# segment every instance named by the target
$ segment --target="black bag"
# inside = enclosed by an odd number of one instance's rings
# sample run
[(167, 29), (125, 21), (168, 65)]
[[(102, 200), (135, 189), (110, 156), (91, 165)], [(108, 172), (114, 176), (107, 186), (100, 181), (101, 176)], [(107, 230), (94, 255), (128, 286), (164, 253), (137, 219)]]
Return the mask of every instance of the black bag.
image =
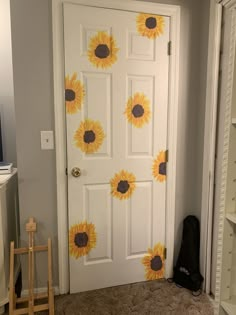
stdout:
[(180, 250), (176, 265), (174, 269), (174, 274), (173, 281), (177, 284), (188, 289), (193, 291), (197, 291), (201, 289), (203, 278), (199, 270), (199, 261), (200, 239), (200, 230), (199, 223), (198, 219), (194, 216), (189, 216), (184, 219), (182, 241)]

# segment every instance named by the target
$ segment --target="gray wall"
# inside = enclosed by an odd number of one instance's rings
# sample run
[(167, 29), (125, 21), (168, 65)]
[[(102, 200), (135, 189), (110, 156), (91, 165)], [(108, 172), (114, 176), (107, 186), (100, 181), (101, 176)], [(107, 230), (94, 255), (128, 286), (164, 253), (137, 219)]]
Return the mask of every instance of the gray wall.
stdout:
[[(52, 237), (54, 245), (54, 284), (58, 284), (57, 255), (57, 223), (56, 200), (55, 152), (45, 151), (40, 151), (40, 130), (49, 130), (54, 128), (53, 99), (51, 13), (50, 0), (11, 0), (12, 26), (14, 78), (15, 90), (16, 114), (17, 146), (19, 178), (19, 188), (21, 213), (22, 243), (27, 239), (23, 228), (29, 215), (36, 216), (39, 223), (39, 231), (38, 240), (43, 243), (48, 235)], [(209, 1), (203, 0), (163, 0), (162, 3), (181, 5), (181, 23), (179, 100), (182, 106), (182, 110), (179, 114), (178, 147), (176, 227), (175, 248), (178, 253), (182, 231), (182, 219), (189, 214), (196, 214), (200, 219), (201, 197), (201, 185), (202, 163), (204, 120), (205, 90), (208, 37)], [(39, 288), (45, 285), (45, 264), (40, 262), (37, 266), (37, 284)]]
[(12, 56), (11, 36), (10, 13), (10, 0), (2, 0), (0, 3), (0, 106), (2, 129), (2, 135), (4, 155), (4, 159), (7, 161), (12, 162), (16, 165), (16, 151), (15, 128), (15, 115), (14, 104), (13, 81)]
[[(25, 230), (25, 224), (29, 216), (34, 216), (38, 222), (37, 244), (45, 244), (48, 236), (52, 238), (54, 251), (53, 262), (54, 283), (58, 284), (57, 229), (56, 190), (55, 157), (55, 151), (42, 151), (40, 147), (40, 130), (53, 130), (54, 128), (52, 55), (52, 38), (50, 1), (46, 0), (39, 0), (35, 1), (29, 0), (12, 0), (11, 5), (12, 37), (13, 61), (14, 87), (16, 114), (16, 122), (19, 188), (21, 233), (22, 245), (27, 241), (27, 236)], [(46, 281), (47, 273), (46, 264), (47, 262), (45, 254), (38, 254), (36, 270), (36, 283), (38, 287), (46, 287), (47, 283)], [(24, 260), (23, 266), (24, 280), (27, 276), (26, 270), (27, 266)], [(24, 281), (24, 286), (28, 285)]]

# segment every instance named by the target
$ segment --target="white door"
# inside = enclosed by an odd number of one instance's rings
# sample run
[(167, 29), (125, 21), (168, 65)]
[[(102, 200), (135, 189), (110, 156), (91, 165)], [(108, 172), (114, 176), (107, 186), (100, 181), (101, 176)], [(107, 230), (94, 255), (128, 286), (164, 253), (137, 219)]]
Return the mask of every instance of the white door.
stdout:
[(166, 167), (169, 59), (168, 53), (169, 31), (169, 17), (133, 12), (98, 8), (73, 4), (64, 4), (65, 88), (65, 97), (67, 129), (68, 181), (70, 272), (70, 292), (77, 292), (134, 282), (163, 278), (165, 274), (165, 257), (166, 224), (165, 220), (166, 200)]

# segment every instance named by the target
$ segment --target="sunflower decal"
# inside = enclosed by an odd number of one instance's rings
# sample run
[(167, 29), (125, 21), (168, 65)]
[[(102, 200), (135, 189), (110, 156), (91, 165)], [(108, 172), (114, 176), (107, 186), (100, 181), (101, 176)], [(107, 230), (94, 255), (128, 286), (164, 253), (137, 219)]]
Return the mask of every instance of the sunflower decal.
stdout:
[(94, 224), (90, 223), (87, 223), (86, 221), (75, 225), (71, 226), (69, 233), (69, 249), (70, 255), (77, 259), (82, 256), (84, 256), (88, 254), (89, 253), (91, 249), (96, 247), (96, 244), (97, 238)]
[(156, 180), (161, 182), (165, 181), (166, 177), (166, 168), (167, 164), (166, 159), (166, 152), (164, 151), (160, 151), (160, 152), (156, 159), (153, 161), (152, 172), (153, 175)]
[(137, 17), (136, 21), (137, 29), (138, 33), (143, 36), (147, 37), (150, 39), (154, 39), (162, 34), (163, 34), (164, 28), (164, 19), (162, 16), (146, 14), (144, 13), (140, 13)]
[(104, 133), (103, 129), (99, 121), (94, 121), (90, 119), (86, 119), (85, 121), (82, 121), (74, 136), (75, 146), (81, 149), (82, 152), (89, 153), (94, 153), (98, 151), (102, 144), (105, 136)]
[(108, 35), (106, 32), (99, 31), (95, 36), (91, 37), (89, 45), (88, 54), (88, 58), (89, 60), (95, 67), (100, 68), (108, 68), (112, 66), (117, 60), (117, 53), (119, 49), (116, 47), (116, 43), (113, 37)]
[(143, 127), (143, 125), (148, 123), (150, 119), (151, 115), (150, 106), (150, 102), (148, 98), (142, 93), (135, 93), (134, 96), (129, 98), (126, 107), (125, 114), (127, 118), (128, 121), (136, 127), (139, 128)]
[(154, 249), (148, 249), (148, 255), (144, 256), (142, 260), (142, 262), (145, 267), (145, 272), (146, 280), (155, 280), (159, 279), (164, 278), (164, 271), (165, 267), (164, 260), (164, 255), (165, 247), (159, 243), (154, 246)]
[(111, 186), (111, 192), (112, 196), (117, 198), (121, 200), (126, 199), (127, 199), (131, 196), (134, 191), (136, 187), (135, 182), (136, 179), (134, 175), (124, 170), (119, 171), (121, 172), (115, 174), (113, 178), (112, 178), (110, 182)]
[(78, 79), (77, 81), (77, 73), (74, 73), (70, 79), (69, 75), (67, 75), (65, 79), (65, 94), (66, 110), (68, 114), (75, 114), (79, 109), (80, 111), (83, 102), (85, 93), (83, 85)]

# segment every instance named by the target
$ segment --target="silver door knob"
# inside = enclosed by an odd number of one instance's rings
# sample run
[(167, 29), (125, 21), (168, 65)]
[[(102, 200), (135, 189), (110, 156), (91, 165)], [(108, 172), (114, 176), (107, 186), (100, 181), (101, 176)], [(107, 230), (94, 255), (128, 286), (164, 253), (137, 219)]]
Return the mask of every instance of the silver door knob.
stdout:
[(76, 177), (80, 177), (81, 176), (81, 172), (80, 168), (76, 167), (74, 167), (71, 171), (72, 176)]

